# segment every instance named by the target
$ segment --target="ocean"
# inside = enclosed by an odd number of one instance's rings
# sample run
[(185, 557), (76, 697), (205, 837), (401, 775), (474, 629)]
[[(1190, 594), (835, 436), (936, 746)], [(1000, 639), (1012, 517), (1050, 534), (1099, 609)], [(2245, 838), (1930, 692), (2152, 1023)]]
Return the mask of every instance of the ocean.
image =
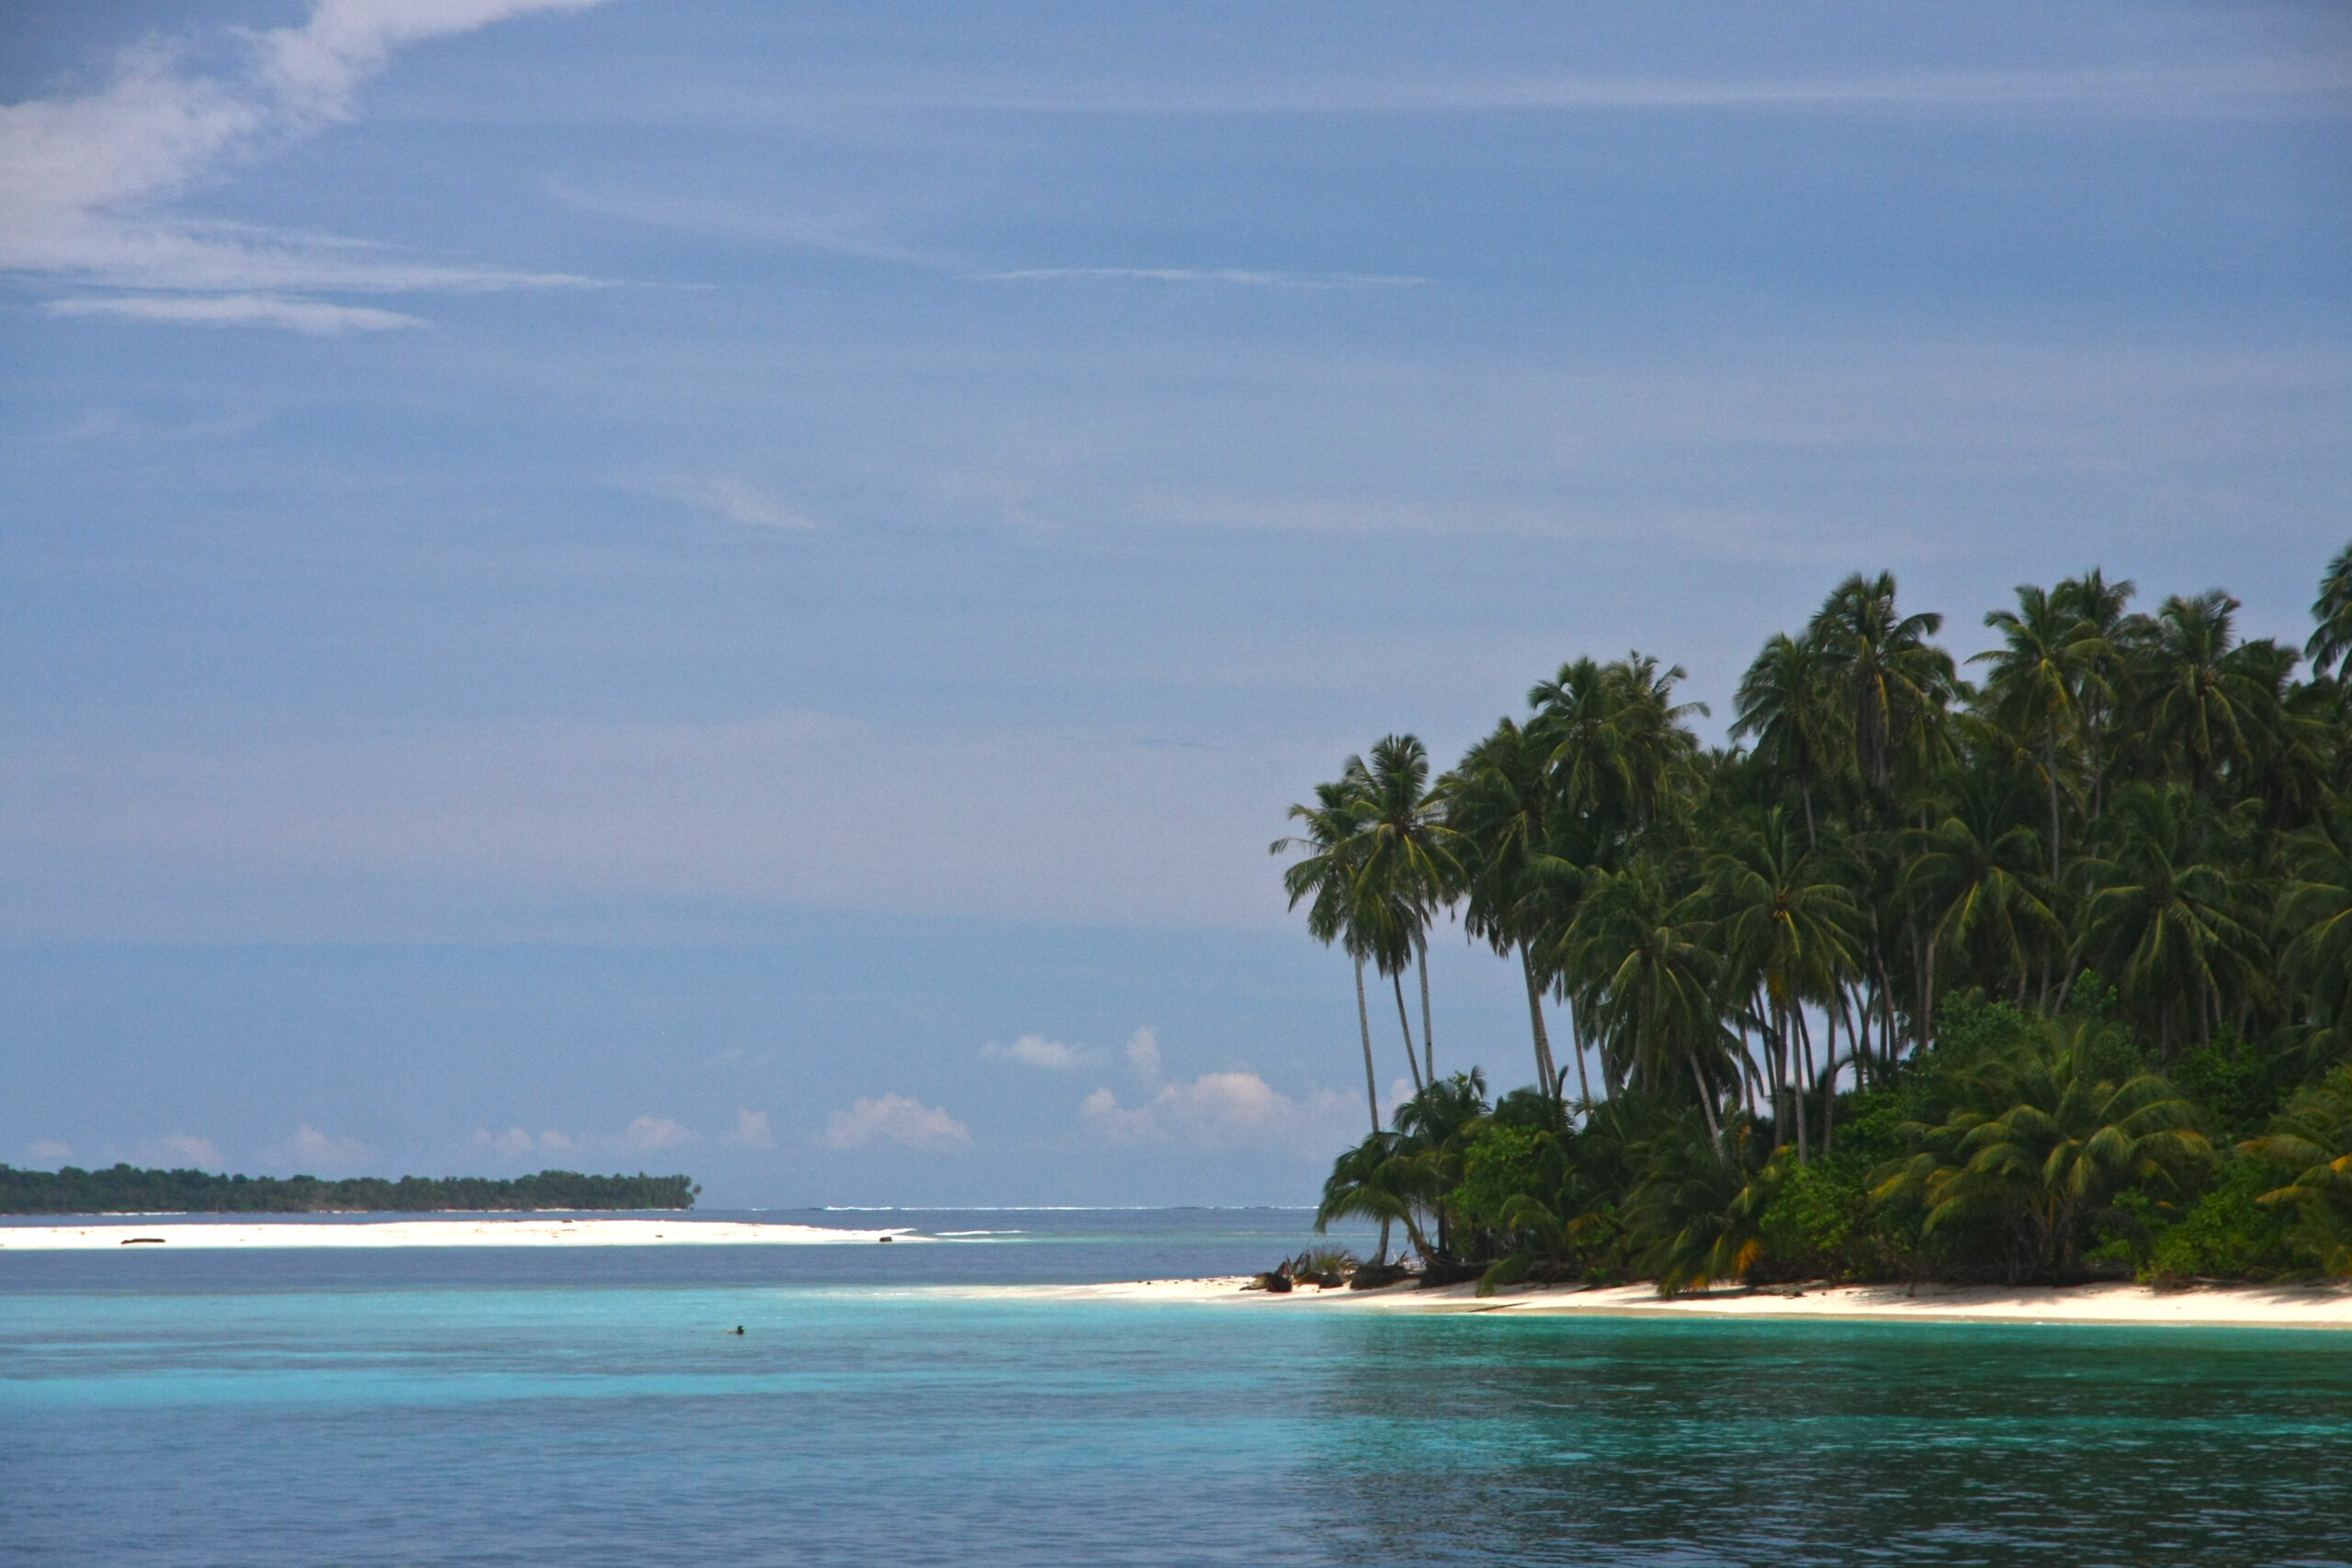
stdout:
[(1260, 1269), (1312, 1240), (1305, 1213), (1266, 1210), (718, 1215), (917, 1229), (953, 1240), (896, 1247), (0, 1254), (0, 1562), (79, 1565), (1091, 1563), (2337, 1563), (2352, 1561), (2352, 1337), (2310, 1331), (1417, 1316), (1022, 1297), (990, 1286), (1178, 1277)]

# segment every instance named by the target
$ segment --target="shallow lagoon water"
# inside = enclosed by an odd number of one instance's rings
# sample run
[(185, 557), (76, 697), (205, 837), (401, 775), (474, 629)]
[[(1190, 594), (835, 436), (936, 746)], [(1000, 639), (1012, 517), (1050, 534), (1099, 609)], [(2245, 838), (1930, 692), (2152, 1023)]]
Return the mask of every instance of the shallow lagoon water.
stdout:
[(0, 1273), (0, 1562), (142, 1564), (1199, 1562), (1272, 1557), (1307, 1562), (1951, 1563), (2341, 1562), (2352, 1559), (2352, 1337), (2296, 1331), (1443, 1317), (1006, 1296), (987, 1284), (1135, 1278), (1263, 1265), (1303, 1215), (923, 1215), (925, 1228), (1026, 1232), (922, 1247), (2, 1258)]

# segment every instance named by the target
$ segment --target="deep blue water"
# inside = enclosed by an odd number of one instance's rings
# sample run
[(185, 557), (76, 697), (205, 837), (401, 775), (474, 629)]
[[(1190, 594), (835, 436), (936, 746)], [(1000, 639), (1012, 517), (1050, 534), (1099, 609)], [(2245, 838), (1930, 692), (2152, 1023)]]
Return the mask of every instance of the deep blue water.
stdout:
[(974, 1284), (1163, 1276), (1261, 1267), (1306, 1238), (1300, 1213), (1183, 1212), (911, 1216), (926, 1229), (1024, 1233), (910, 1247), (0, 1256), (0, 1562), (77, 1564), (1527, 1562), (1598, 1563), (2267, 1563), (2352, 1561), (2352, 1337), (2293, 1332), (1424, 1317), (1006, 1298)]

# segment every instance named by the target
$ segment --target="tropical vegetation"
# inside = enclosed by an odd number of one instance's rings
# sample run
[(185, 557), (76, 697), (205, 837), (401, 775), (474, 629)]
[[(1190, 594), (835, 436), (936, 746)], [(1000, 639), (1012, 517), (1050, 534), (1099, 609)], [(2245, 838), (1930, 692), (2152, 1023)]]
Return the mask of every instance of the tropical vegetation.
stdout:
[[(1702, 743), (1678, 668), (1645, 655), (1567, 662), (1442, 773), (1412, 735), (1385, 736), (1291, 812), (1284, 887), (1315, 937), (1352, 960), (1369, 1134), (1336, 1161), (1321, 1217), (1374, 1220), (1433, 1279), (1646, 1279), (1667, 1292), (1737, 1280), (2352, 1275), (2352, 545), (2327, 564), (2304, 647), (2242, 635), (2238, 601), (2220, 590), (2136, 604), (2135, 584), (2099, 573), (2025, 587), (1983, 619), (1990, 648), (1963, 660), (1945, 646), (1943, 617), (1901, 605), (1892, 575), (1849, 577), (1800, 631), (1772, 635), (1737, 683), (1724, 746)], [(1427, 955), (1442, 920), (1514, 967), (1526, 994), (1532, 1084), (1492, 1097), (1481, 1071), (1440, 1073)], [(1380, 1063), (1401, 1037), (1408, 1099), (1383, 1120)]]

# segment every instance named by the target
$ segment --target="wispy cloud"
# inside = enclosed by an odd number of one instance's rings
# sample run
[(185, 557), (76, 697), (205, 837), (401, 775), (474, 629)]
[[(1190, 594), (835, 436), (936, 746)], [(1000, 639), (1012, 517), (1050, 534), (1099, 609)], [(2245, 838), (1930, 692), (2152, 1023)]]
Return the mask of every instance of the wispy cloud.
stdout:
[(61, 1163), (71, 1158), (74, 1152), (72, 1145), (57, 1140), (39, 1140), (27, 1146), (24, 1156), (31, 1164), (38, 1165)]
[[(124, 53), (106, 87), (80, 96), (39, 98), (0, 107), (0, 272), (74, 285), (143, 291), (129, 299), (60, 301), (65, 314), (109, 313), (127, 320), (179, 324), (275, 326), (311, 333), (379, 330), (413, 323), (389, 311), (335, 314), (337, 307), (277, 296), (299, 290), (382, 292), (496, 289), (586, 284), (580, 276), (422, 262), (377, 246), (338, 238), (202, 221), (164, 209), (206, 176), (352, 116), (356, 91), (404, 45), (467, 32), (528, 12), (585, 8), (602, 0), (318, 0), (306, 22), (241, 36), (243, 69), (223, 76), (187, 70), (184, 57), (153, 42)], [(171, 294), (196, 296), (212, 310), (169, 309)]]
[(744, 481), (728, 477), (680, 477), (658, 484), (656, 491), (673, 500), (741, 525), (793, 532), (820, 530), (824, 525), (789, 502)]
[(912, 1098), (891, 1093), (874, 1099), (858, 1099), (849, 1110), (831, 1111), (823, 1141), (827, 1146), (840, 1150), (864, 1149), (879, 1144), (926, 1151), (948, 1151), (968, 1147), (972, 1141), (968, 1126), (938, 1108), (928, 1107)]
[(1125, 1053), (1133, 1072), (1148, 1088), (1158, 1085), (1162, 1068), (1162, 1061), (1154, 1029), (1145, 1026), (1137, 1029), (1127, 1043)]
[(45, 311), (56, 316), (108, 316), (133, 321), (223, 327), (261, 325), (278, 326), (309, 335), (323, 336), (421, 328), (426, 323), (413, 316), (378, 308), (351, 306), (315, 300), (246, 294), (239, 295), (142, 295), (69, 297), (47, 302)]
[(1431, 285), (1435, 280), (1422, 276), (1339, 272), (1294, 272), (1221, 267), (1037, 267), (973, 274), (978, 280), (1004, 282), (1126, 281), (1183, 285), (1216, 285), (1274, 288), (1313, 289), (1417, 287)]
[(1034, 1032), (1022, 1035), (1008, 1044), (991, 1041), (982, 1046), (980, 1054), (983, 1059), (1012, 1062), (1023, 1066), (1049, 1070), (1063, 1071), (1075, 1069), (1088, 1060), (1088, 1054), (1078, 1047)]

